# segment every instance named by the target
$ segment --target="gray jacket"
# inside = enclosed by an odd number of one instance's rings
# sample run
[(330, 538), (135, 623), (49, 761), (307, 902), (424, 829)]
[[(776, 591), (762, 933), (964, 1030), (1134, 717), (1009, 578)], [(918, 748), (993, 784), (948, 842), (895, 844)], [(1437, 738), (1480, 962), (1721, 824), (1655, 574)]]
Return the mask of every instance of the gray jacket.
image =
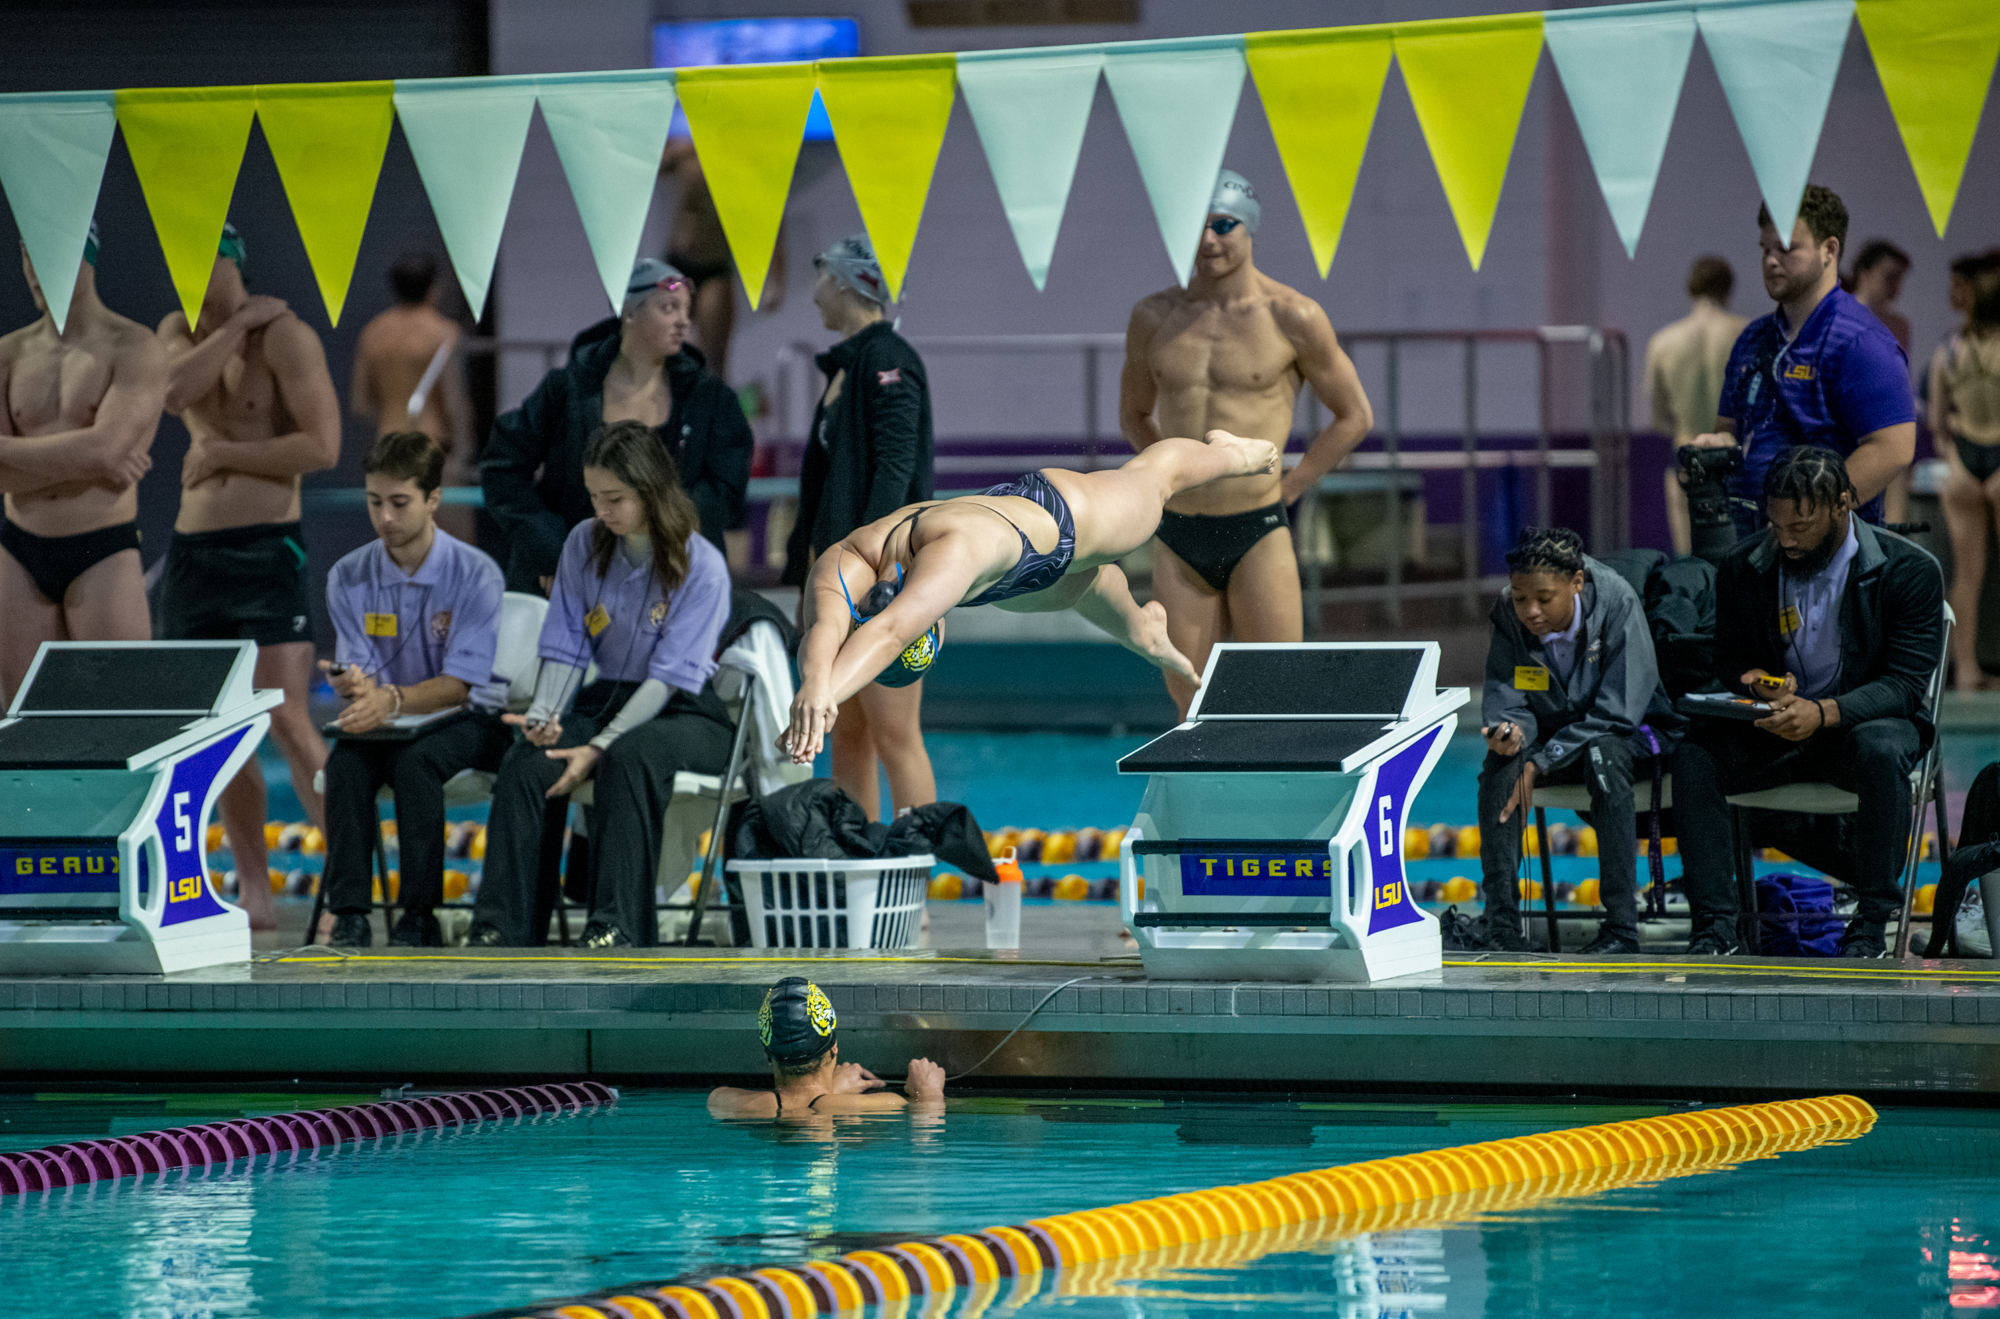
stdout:
[(1516, 670), (1551, 671), (1541, 641), (1523, 627), (1505, 590), (1491, 612), (1493, 628), (1482, 707), (1482, 724), (1489, 727), (1508, 721), (1520, 727), (1539, 775), (1564, 766), (1600, 737), (1630, 738), (1642, 723), (1659, 682), (1653, 645), (1643, 606), (1635, 591), (1614, 569), (1585, 556), (1585, 586), (1580, 598), (1584, 617), (1573, 668), (1566, 685), (1548, 675), (1545, 690), (1535, 690), (1537, 677)]

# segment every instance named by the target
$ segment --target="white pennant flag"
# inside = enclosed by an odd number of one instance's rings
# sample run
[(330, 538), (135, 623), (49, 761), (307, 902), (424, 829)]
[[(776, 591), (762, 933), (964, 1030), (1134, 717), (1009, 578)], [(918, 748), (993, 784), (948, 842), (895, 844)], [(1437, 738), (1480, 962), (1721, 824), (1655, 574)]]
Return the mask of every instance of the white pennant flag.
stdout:
[(1104, 59), (1100, 46), (1082, 46), (960, 53), (956, 73), (1024, 263), (1038, 291), (1044, 289)]

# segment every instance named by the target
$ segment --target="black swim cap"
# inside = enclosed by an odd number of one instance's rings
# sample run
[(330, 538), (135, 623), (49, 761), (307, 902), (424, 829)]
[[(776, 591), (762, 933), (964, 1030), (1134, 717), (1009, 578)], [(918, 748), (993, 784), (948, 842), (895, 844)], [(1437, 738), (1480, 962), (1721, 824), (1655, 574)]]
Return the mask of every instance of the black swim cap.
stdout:
[(767, 993), (759, 1010), (758, 1025), (761, 1042), (772, 1060), (787, 1064), (806, 1063), (820, 1056), (834, 1043), (836, 1016), (830, 1001), (818, 987), (801, 977), (793, 976), (779, 980)]

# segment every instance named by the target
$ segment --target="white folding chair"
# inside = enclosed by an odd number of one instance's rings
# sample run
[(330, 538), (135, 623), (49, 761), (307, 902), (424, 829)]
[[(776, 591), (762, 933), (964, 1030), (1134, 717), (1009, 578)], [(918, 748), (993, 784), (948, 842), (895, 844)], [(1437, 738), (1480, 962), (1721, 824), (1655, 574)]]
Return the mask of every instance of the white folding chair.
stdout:
[[(537, 652), (538, 641), (549, 603), (542, 596), (509, 591), (503, 594), (493, 669), (495, 678), (507, 680), (505, 711), (524, 714), (531, 704), (540, 664)], [(495, 773), (466, 768), (443, 785), (446, 808), (478, 805), (490, 800)], [(385, 846), (381, 836), (379, 806), (393, 801), (393, 790), (385, 785), (378, 793), (374, 847), (381, 900), (376, 904), (384, 913), (385, 929), (393, 927), (394, 903), (391, 897)], [(317, 889), (312, 917), (307, 927), (309, 942), (315, 942), (325, 898), (323, 878)], [(315, 789), (324, 793), (325, 779), (323, 769), (315, 775)]]
[[(1761, 944), (1761, 932), (1764, 921), (1796, 919), (1792, 914), (1766, 916), (1758, 911), (1749, 832), (1742, 812), (1749, 808), (1817, 815), (1857, 814), (1861, 804), (1856, 794), (1826, 782), (1808, 781), (1725, 796), (1732, 809), (1737, 876), (1740, 896), (1739, 938), (1753, 953)], [(1927, 801), (1936, 811), (1938, 861), (1947, 860), (1949, 845), (1941, 767), (1941, 736), (1936, 731), (1955, 616), (1948, 603), (1944, 608), (1943, 645), (1925, 697), (1925, 708), (1934, 730), (1931, 746), (1911, 770), (1912, 812), (1902, 876), (1902, 902), (1893, 955), (1907, 958), (1910, 941), (1916, 870), (1921, 857), (1922, 821)]]

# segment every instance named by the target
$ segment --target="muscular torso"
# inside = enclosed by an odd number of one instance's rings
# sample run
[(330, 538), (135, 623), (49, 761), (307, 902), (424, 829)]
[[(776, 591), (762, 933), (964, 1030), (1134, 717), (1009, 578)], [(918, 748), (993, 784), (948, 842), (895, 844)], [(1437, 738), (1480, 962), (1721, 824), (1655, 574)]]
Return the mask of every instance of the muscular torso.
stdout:
[(446, 393), (442, 376), (433, 385), (418, 416), (411, 419), (406, 407), (441, 346), (456, 340), (459, 326), (428, 307), (398, 307), (382, 313), (364, 330), (358, 349), (361, 368), (374, 409), (377, 435), (413, 429), (423, 432), (450, 451), (454, 438), (444, 404)]
[[(1154, 294), (1140, 310), (1155, 319), (1146, 361), (1157, 391), (1155, 415), (1160, 435), (1199, 438), (1217, 427), (1245, 437), (1269, 440), (1282, 450), (1291, 431), (1295, 402), (1303, 380), (1294, 346), (1281, 330), (1273, 313), (1273, 296), (1288, 291), (1261, 277), (1261, 295), (1226, 306), (1202, 300), (1178, 288)], [(1175, 512), (1203, 514), (1233, 513), (1265, 506), (1280, 498), (1278, 473), (1223, 479), (1179, 495), (1167, 505)]]
[[(132, 346), (127, 337), (146, 333), (143, 327), (107, 312), (82, 325), (73, 314), (70, 338), (59, 338), (40, 322), (0, 338), (0, 377), (4, 377), (8, 427), (12, 434), (31, 437), (59, 433), (91, 427), (111, 382), (115, 359)], [(74, 535), (133, 520), (137, 511), (137, 486), (114, 490), (104, 485), (75, 480), (5, 497), (6, 516), (24, 531), (47, 536)]]
[[(297, 430), (296, 422), (285, 407), (273, 373), (263, 353), (267, 327), (247, 333), (240, 349), (224, 366), (213, 389), (186, 407), (181, 416), (195, 445), (207, 437), (241, 442), (266, 440)], [(176, 531), (191, 532), (296, 520), (300, 513), (299, 477), (271, 478), (226, 469), (183, 490)]]

